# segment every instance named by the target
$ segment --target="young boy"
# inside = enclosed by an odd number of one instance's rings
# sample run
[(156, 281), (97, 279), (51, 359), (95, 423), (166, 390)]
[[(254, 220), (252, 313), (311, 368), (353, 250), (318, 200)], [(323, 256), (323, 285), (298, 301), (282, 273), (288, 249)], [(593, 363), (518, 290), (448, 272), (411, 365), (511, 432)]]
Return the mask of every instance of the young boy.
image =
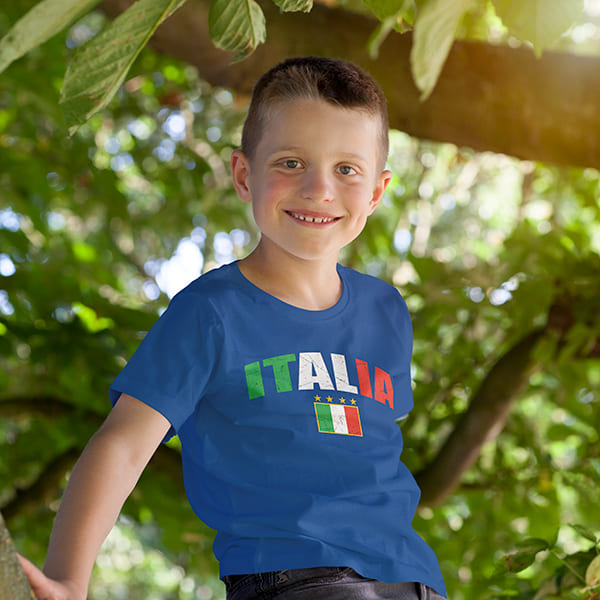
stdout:
[(356, 238), (381, 199), (392, 175), (384, 168), (388, 151), (386, 100), (377, 84), (357, 66), (338, 60), (311, 57), (286, 60), (265, 74), (257, 83), (243, 132), (242, 149), (234, 152), (231, 161), (234, 185), (242, 201), (250, 202), (261, 236), (257, 248), (245, 259), (206, 273), (177, 295), (109, 390), (114, 410), (86, 448), (71, 477), (52, 534), (44, 574), (22, 559), (38, 599), (84, 599), (96, 554), (148, 460), (165, 436), (180, 435), (186, 494), (199, 517), (218, 532), (213, 547), (230, 600), (255, 598), (304, 599), (394, 599), (441, 598), (446, 591), (435, 555), (410, 526), (419, 498), (418, 486), (399, 459), (403, 440), (396, 421), (412, 408), (410, 365), (413, 335), (406, 305), (397, 290), (385, 283), (337, 264), (339, 250)]

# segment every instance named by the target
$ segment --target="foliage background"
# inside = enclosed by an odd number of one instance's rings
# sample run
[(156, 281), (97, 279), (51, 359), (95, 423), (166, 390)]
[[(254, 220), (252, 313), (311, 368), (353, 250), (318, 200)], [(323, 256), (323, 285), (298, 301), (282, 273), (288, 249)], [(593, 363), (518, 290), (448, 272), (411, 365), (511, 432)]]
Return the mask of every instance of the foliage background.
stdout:
[[(600, 178), (597, 170), (553, 167), (411, 138), (392, 131), (393, 185), (360, 239), (343, 253), (344, 263), (397, 284), (410, 306), (414, 327), (415, 410), (402, 426), (406, 438), (404, 460), (417, 473), (428, 467), (493, 367), (529, 332), (541, 331), (528, 375), (502, 431), (485, 448), (456, 491), (442, 505), (422, 507), (414, 525), (437, 551), (452, 599), (589, 597), (584, 572), (598, 550), (600, 487), (600, 366), (597, 353), (600, 328)], [(192, 67), (144, 50), (113, 103), (68, 139), (64, 118), (57, 104), (66, 56), (102, 27), (102, 14), (96, 12), (11, 66), (0, 79), (0, 506), (20, 551), (42, 563), (54, 513), (72, 463), (108, 411), (107, 388), (182, 281), (248, 252), (257, 238), (246, 206), (239, 202), (228, 180), (228, 157), (239, 141), (246, 100), (204, 84)], [(191, 514), (183, 495), (175, 441), (154, 458), (99, 557), (89, 598), (219, 598), (223, 595), (211, 549), (212, 533)], [(0, 11), (0, 36), (25, 9)]]

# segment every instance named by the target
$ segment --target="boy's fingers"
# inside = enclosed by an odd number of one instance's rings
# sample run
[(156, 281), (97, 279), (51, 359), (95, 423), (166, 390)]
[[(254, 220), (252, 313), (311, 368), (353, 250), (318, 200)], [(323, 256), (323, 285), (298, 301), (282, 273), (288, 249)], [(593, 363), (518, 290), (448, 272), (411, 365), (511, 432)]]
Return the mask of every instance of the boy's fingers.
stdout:
[(35, 571), (40, 571), (37, 567), (26, 558), (18, 553), (17, 552), (17, 557), (20, 563), (23, 570), (29, 579), (30, 573), (35, 573)]
[(85, 595), (80, 593), (72, 586), (68, 586), (60, 582), (55, 581), (48, 577), (37, 567), (30, 561), (21, 555), (17, 553), (17, 557), (35, 595), (38, 600), (56, 600), (83, 599)]
[(41, 570), (36, 567), (33, 563), (21, 555), (17, 553), (17, 556), (23, 570), (28, 579), (32, 589), (38, 598), (44, 598), (44, 596), (40, 596), (38, 592), (46, 585), (50, 584), (48, 579)]

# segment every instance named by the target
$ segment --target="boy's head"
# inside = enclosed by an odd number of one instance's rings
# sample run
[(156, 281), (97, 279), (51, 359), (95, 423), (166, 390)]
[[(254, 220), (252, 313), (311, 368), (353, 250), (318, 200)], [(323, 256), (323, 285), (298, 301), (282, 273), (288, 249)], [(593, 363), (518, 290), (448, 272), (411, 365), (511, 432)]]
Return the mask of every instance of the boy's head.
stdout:
[(378, 164), (383, 171), (388, 152), (388, 117), (386, 99), (378, 84), (362, 69), (348, 61), (319, 57), (302, 57), (288, 59), (269, 70), (256, 83), (242, 135), (242, 151), (251, 161), (268, 121), (271, 109), (285, 102), (299, 99), (320, 100), (342, 108), (362, 111), (379, 119), (379, 134), (378, 145), (379, 151)]

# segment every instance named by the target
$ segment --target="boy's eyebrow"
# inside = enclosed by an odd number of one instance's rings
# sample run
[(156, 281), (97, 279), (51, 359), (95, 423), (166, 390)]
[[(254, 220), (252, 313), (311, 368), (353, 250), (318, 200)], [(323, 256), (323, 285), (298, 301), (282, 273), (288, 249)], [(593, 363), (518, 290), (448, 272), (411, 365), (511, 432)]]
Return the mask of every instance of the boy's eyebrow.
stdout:
[(274, 149), (270, 152), (268, 153), (271, 155), (276, 154), (280, 152), (298, 152), (302, 150), (302, 147), (298, 146), (292, 146), (284, 145), (286, 146), (281, 146)]
[[(293, 152), (302, 152), (304, 147), (298, 146), (286, 146), (288, 145), (276, 148), (269, 152), (268, 156), (272, 156), (280, 153)], [(358, 159), (362, 161), (368, 161), (368, 155), (358, 152), (347, 152), (341, 151), (337, 156), (343, 159)]]

